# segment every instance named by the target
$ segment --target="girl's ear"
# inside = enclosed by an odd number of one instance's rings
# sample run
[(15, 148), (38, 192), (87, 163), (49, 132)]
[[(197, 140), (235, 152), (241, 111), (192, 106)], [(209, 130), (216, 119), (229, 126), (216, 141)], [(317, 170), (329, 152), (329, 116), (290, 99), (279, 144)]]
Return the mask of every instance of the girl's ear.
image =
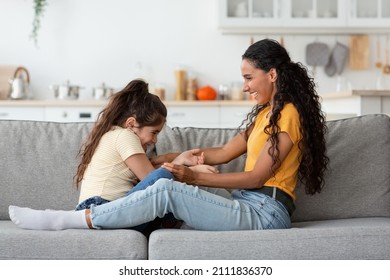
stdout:
[(128, 117), (130, 118), (126, 119), (124, 127), (127, 128), (133, 128), (136, 124), (136, 119), (133, 117)]

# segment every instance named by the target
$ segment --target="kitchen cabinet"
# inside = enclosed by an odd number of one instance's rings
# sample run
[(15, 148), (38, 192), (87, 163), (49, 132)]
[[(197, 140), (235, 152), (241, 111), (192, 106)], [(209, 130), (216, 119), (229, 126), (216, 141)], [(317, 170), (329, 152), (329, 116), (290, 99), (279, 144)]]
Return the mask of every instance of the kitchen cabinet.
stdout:
[(40, 121), (44, 121), (44, 112), (43, 108), (39, 107), (31, 107), (19, 106), (21, 107), (16, 106), (14, 107), (0, 106), (0, 120), (27, 120)]
[(369, 0), (371, 1), (363, 0), (350, 0), (351, 2), (348, 21), (349, 26), (358, 27), (378, 27), (389, 26), (390, 22), (390, 0)]
[(329, 0), (325, 1), (317, 0), (219, 0), (219, 26), (223, 33), (240, 33), (253, 34), (257, 33), (266, 34), (325, 34), (374, 32), (377, 33), (387, 33), (390, 19), (390, 0), (375, 0), (371, 1), (361, 0)]
[(62, 101), (54, 100), (0, 100), (0, 119), (17, 120), (49, 121), (60, 122), (91, 122), (97, 119), (98, 114), (105, 105), (107, 101), (85, 101), (73, 100), (69, 101), (61, 100)]
[(250, 110), (253, 107), (254, 103), (247, 101), (195, 101), (193, 102), (187, 101), (181, 102), (165, 102), (168, 110), (167, 125), (172, 127), (176, 126), (181, 127), (186, 127), (190, 126), (194, 127), (217, 128), (237, 128)]
[(102, 108), (90, 107), (46, 107), (45, 110), (45, 120), (55, 122), (93, 122), (97, 120), (98, 115)]
[[(107, 102), (103, 100), (99, 101), (95, 100), (24, 100), (20, 101), (4, 100), (0, 100), (0, 119), (31, 120), (61, 122), (92, 122), (96, 121), (99, 113), (103, 109)], [(250, 101), (165, 101), (168, 110), (167, 125), (174, 127), (186, 127), (191, 126), (195, 127), (214, 128), (224, 127), (229, 128), (237, 128), (250, 110), (254, 104)]]
[(219, 125), (221, 128), (238, 128), (251, 110), (252, 108), (255, 104), (244, 104), (241, 106), (230, 106), (232, 105), (223, 106), (220, 108)]
[(167, 105), (168, 112), (167, 121), (167, 125), (171, 127), (177, 126), (182, 127), (212, 127), (214, 128), (219, 127), (219, 107), (217, 106), (198, 107), (190, 106), (171, 106)]
[(351, 91), (330, 93), (322, 95), (322, 108), (327, 116), (327, 120), (337, 119), (355, 116), (359, 116), (369, 114), (386, 114), (390, 115), (390, 90), (353, 90)]

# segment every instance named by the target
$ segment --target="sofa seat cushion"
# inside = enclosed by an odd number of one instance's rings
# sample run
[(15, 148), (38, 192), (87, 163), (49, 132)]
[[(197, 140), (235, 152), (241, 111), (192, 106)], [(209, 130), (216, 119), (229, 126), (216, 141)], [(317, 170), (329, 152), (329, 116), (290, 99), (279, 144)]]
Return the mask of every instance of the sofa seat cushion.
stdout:
[(125, 259), (147, 259), (147, 238), (142, 234), (133, 230), (74, 230), (52, 231), (44, 231), (26, 230), (18, 228), (10, 221), (0, 221), (0, 259), (6, 260), (9, 259), (37, 259), (41, 260), (52, 259), (57, 259), (64, 260), (68, 259), (77, 260), (93, 260), (108, 259), (112, 260)]
[(88, 135), (91, 125), (90, 123), (65, 123), (22, 121), (10, 121), (2, 120), (0, 127), (0, 168), (0, 188), (3, 192), (0, 196), (0, 220), (9, 219), (8, 208), (9, 204), (38, 209), (55, 209), (70, 210), (74, 209), (78, 202), (78, 192), (74, 186), (73, 178), (77, 170), (77, 166), (80, 159), (77, 155), (82, 143)]
[(293, 259), (390, 259), (390, 218), (356, 218), (324, 221), (295, 223), (291, 229), (283, 230), (249, 231), (231, 231), (221, 232), (174, 229), (166, 229), (154, 231), (151, 235), (149, 241), (149, 259), (255, 259)]

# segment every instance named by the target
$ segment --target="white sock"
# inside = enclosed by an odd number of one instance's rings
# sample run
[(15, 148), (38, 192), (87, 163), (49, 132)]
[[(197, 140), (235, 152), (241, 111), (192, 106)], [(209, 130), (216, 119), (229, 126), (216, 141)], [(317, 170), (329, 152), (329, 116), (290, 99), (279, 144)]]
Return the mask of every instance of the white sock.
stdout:
[(85, 229), (89, 228), (85, 216), (85, 210), (76, 211), (48, 210), (36, 210), (29, 208), (24, 208), (10, 205), (9, 208), (9, 215), (14, 224), (21, 228), (27, 229), (40, 230), (52, 230), (75, 229)]

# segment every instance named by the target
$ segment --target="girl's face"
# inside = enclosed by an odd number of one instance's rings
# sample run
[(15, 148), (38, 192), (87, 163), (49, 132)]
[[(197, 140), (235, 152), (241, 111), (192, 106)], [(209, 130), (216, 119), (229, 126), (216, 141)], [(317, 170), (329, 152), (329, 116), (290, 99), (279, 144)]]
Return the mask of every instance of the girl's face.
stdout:
[(276, 91), (275, 85), (277, 74), (276, 76), (276, 71), (273, 67), (268, 73), (261, 69), (255, 68), (248, 60), (244, 59), (241, 64), (241, 71), (244, 81), (243, 91), (248, 93), (255, 99), (258, 104), (262, 105), (268, 103), (269, 101), (272, 107), (272, 103), (273, 97)]
[[(136, 120), (132, 117), (128, 119), (126, 127), (130, 128), (139, 138), (143, 148), (146, 152), (148, 146), (152, 145), (157, 143), (157, 137), (164, 125), (164, 122), (158, 125), (154, 126), (148, 126), (140, 127)], [(128, 123), (131, 118), (130, 123)]]

